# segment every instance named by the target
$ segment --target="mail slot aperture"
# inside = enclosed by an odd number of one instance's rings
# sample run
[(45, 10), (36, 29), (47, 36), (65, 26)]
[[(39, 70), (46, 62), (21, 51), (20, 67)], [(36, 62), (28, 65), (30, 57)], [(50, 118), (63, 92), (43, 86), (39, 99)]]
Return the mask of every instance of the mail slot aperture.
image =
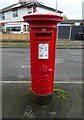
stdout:
[(35, 39), (52, 39), (52, 32), (50, 33), (44, 32), (46, 33), (35, 33)]

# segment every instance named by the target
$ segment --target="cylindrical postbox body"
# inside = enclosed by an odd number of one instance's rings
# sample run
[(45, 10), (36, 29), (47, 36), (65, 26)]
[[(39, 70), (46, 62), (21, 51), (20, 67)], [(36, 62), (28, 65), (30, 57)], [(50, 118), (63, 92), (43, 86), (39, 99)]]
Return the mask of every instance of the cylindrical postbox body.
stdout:
[(31, 14), (23, 17), (24, 19), (24, 21), (28, 22), (30, 26), (30, 46), (31, 70), (31, 76), (32, 82), (31, 84), (32, 88), (32, 92), (37, 95), (42, 96), (50, 95), (53, 91), (54, 79), (54, 72), (55, 60), (55, 56), (56, 40), (57, 24), (57, 23), (62, 21), (63, 17), (55, 14)]

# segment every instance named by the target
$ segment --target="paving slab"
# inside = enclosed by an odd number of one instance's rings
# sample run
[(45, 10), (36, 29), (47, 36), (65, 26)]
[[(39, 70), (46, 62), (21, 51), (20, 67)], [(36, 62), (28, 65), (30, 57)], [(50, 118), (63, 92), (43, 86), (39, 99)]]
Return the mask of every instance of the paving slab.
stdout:
[(54, 85), (54, 88), (57, 89), (57, 88), (62, 89), (66, 92), (67, 92), (66, 99), (63, 99), (58, 96), (54, 91), (53, 95), (52, 100), (49, 104), (42, 105), (34, 103), (31, 98), (31, 84), (27, 84), (11, 83), (3, 83), (2, 86), (2, 117), (5, 118), (28, 118), (26, 119), (31, 118), (82, 118), (82, 84), (80, 83), (58, 83)]

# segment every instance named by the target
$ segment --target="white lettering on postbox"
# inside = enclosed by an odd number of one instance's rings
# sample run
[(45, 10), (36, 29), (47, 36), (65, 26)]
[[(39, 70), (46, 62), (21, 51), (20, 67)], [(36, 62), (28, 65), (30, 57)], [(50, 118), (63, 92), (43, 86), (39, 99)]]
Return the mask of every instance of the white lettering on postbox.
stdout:
[(38, 58), (41, 59), (49, 59), (49, 44), (39, 44), (38, 47)]

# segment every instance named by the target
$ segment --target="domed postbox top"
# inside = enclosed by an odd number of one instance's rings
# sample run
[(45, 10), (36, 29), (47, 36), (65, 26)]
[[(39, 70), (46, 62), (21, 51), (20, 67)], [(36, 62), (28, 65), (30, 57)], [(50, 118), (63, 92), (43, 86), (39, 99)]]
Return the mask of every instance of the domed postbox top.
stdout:
[(47, 21), (52, 21), (56, 23), (62, 22), (63, 18), (62, 16), (57, 15), (53, 13), (43, 14), (44, 13), (40, 14), (38, 13), (35, 13), (31, 14), (23, 16), (24, 21), (29, 22), (29, 23), (32, 22), (37, 21), (35, 22), (40, 21), (44, 21), (49, 22)]
[(29, 14), (24, 16), (23, 18), (25, 22), (28, 22), (30, 26), (30, 27), (34, 28), (32, 27), (36, 28), (41, 27), (52, 28), (56, 28), (57, 27), (57, 23), (62, 22), (63, 18), (64, 17), (51, 13), (45, 14), (41, 13), (43, 14), (36, 13), (32, 13), (34, 14)]

